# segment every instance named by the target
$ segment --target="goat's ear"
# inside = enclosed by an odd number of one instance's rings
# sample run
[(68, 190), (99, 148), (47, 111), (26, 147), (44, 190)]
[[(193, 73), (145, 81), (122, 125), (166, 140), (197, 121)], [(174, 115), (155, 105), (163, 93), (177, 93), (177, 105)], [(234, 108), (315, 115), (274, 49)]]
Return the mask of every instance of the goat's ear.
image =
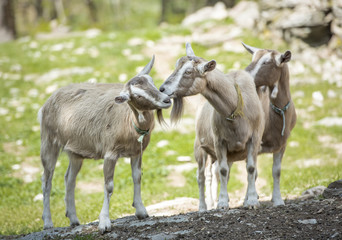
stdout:
[(129, 100), (130, 100), (130, 98), (128, 94), (129, 93), (123, 92), (121, 92), (119, 96), (115, 97), (115, 102), (118, 104), (124, 103), (125, 102)]
[(208, 62), (204, 65), (204, 71), (207, 72), (214, 70), (216, 66), (216, 61), (214, 60), (212, 60)]
[(202, 74), (203, 74), (210, 71), (214, 70), (216, 66), (216, 62), (215, 60), (211, 60), (211, 61), (199, 64), (197, 68), (201, 75)]
[(281, 62), (282, 63), (289, 62), (291, 59), (291, 52), (289, 51), (287, 51), (283, 54), (282, 54), (280, 58)]

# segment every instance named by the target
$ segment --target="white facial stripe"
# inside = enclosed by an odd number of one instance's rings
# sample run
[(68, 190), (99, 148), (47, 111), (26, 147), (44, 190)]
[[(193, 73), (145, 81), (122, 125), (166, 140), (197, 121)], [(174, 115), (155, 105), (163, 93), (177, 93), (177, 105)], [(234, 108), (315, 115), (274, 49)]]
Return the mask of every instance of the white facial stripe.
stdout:
[[(261, 57), (257, 63), (254, 68), (250, 73), (254, 79), (256, 75), (264, 62), (269, 61), (271, 58), (271, 54), (270, 52), (266, 54)], [(253, 61), (255, 56), (256, 54), (256, 53), (254, 53), (253, 57)]]
[[(140, 88), (133, 86), (131, 86), (131, 89), (132, 93), (143, 97), (152, 103), (157, 106), (162, 106), (162, 104), (153, 97), (147, 93), (147, 92)], [(157, 87), (156, 90), (158, 91)]]
[(189, 61), (185, 63), (177, 73), (174, 79), (174, 81), (172, 81), (169, 87), (172, 90), (169, 92), (174, 92), (177, 88), (179, 84), (180, 80), (181, 80), (184, 73), (187, 69), (193, 67), (193, 62), (191, 61)]

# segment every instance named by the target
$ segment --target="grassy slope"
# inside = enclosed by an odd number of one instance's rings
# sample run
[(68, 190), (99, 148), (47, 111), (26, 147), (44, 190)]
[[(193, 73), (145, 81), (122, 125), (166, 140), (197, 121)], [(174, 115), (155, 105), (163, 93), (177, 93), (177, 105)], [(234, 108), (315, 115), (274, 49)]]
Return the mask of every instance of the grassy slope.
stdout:
[[(129, 78), (135, 75), (137, 67), (148, 63), (149, 55), (141, 61), (127, 61), (121, 52), (125, 49), (131, 49), (132, 54), (141, 54), (143, 46), (129, 47), (127, 42), (130, 38), (138, 36), (146, 40), (157, 40), (163, 36), (181, 32), (185, 34), (190, 31), (173, 27), (169, 31), (160, 29), (105, 33), (93, 38), (78, 37), (41, 41), (37, 40), (19, 41), (0, 45), (0, 93), (1, 99), (0, 108), (10, 111), (0, 116), (0, 179), (0, 234), (18, 234), (41, 230), (43, 225), (41, 218), (42, 201), (32, 201), (36, 195), (41, 193), (40, 182), (41, 169), (39, 156), (40, 143), (39, 128), (36, 118), (38, 109), (50, 95), (48, 86), (60, 87), (72, 82), (82, 82), (94, 77), (99, 82), (117, 82), (120, 74), (127, 73)], [(298, 146), (288, 148), (284, 158), (281, 189), (284, 194), (297, 194), (309, 187), (326, 184), (341, 177), (342, 165), (341, 161), (335, 161), (339, 157), (333, 149), (323, 146), (318, 140), (318, 136), (329, 135), (337, 142), (342, 142), (342, 127), (327, 128), (316, 126), (304, 127), (306, 122), (314, 122), (333, 113), (338, 116), (342, 115), (339, 98), (326, 99), (324, 108), (316, 108), (304, 119), (299, 114), (297, 125), (289, 141), (297, 142)], [(151, 142), (143, 157), (142, 197), (145, 205), (182, 196), (197, 197), (196, 170), (186, 173), (187, 183), (184, 188), (174, 188), (166, 187), (168, 173), (164, 166), (177, 163), (176, 157), (181, 154), (193, 157), (193, 147), (194, 133), (180, 134), (174, 130), (166, 133), (160, 132), (153, 135)], [(134, 210), (131, 206), (133, 188), (129, 164), (121, 160), (116, 167), (114, 186), (114, 194), (112, 198), (110, 213), (112, 219), (124, 214), (133, 214)], [(62, 153), (55, 171), (51, 196), (51, 209), (55, 226), (68, 226), (68, 220), (64, 215), (64, 176), (68, 163), (66, 156)], [(83, 193), (76, 189), (76, 204), (79, 218), (82, 223), (96, 220), (101, 209), (103, 198), (103, 192), (88, 194)], [(246, 53), (231, 53), (208, 56), (204, 47), (194, 43), (193, 47), (198, 55), (209, 59), (214, 58), (228, 69), (232, 67), (235, 61), (240, 61), (242, 67), (247, 66), (251, 57)], [(311, 105), (311, 93), (320, 89), (325, 97), (328, 89), (334, 88), (338, 96), (342, 95), (342, 90), (329, 85), (325, 82), (314, 85), (297, 85), (292, 91), (304, 91), (304, 97), (294, 99), (298, 109), (305, 109)], [(56, 68), (63, 69), (75, 67), (93, 67), (93, 72), (82, 75), (67, 75), (48, 82), (37, 82), (38, 77)], [(88, 182), (102, 181), (101, 161), (86, 160), (77, 179)], [(40, 168), (31, 183), (25, 183), (18, 175), (18, 170), (13, 170), (13, 165), (24, 163)], [(259, 161), (259, 175), (271, 182), (271, 158), (262, 156)], [(272, 42), (261, 40), (247, 34), (244, 38), (249, 44), (272, 49)], [(319, 166), (298, 167), (298, 162), (306, 159), (323, 159), (324, 163)], [(230, 192), (239, 189), (242, 185), (235, 177), (236, 172), (233, 167), (232, 178), (229, 186)], [(163, 148), (157, 148), (156, 143), (164, 139), (169, 140), (171, 144)], [(270, 184), (261, 190), (270, 195), (272, 189)], [(175, 150), (176, 156), (165, 155), (167, 149)], [(62, 44), (62, 50), (56, 51), (56, 44)], [(162, 79), (155, 79), (156, 86), (160, 86)], [(75, 51), (82, 54), (77, 55)]]

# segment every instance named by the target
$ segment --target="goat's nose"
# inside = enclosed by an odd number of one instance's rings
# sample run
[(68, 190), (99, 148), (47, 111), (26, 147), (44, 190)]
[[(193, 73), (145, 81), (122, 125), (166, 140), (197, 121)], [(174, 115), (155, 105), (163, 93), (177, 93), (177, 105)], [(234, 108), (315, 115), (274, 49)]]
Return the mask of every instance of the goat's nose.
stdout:
[(162, 85), (159, 90), (161, 91), (159, 92), (164, 92), (165, 90), (165, 89)]
[(166, 98), (166, 100), (165, 98), (163, 102), (167, 104), (171, 103), (171, 101), (169, 97)]

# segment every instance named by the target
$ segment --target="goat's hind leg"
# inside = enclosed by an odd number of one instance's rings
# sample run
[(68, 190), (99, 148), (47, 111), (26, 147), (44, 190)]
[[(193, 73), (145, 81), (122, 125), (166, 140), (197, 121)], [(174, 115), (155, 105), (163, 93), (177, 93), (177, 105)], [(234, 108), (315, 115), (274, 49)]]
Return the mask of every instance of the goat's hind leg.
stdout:
[(232, 165), (232, 163), (227, 161), (227, 150), (226, 146), (222, 142), (218, 142), (215, 146), (215, 150), (217, 158), (219, 168), (220, 182), (220, 189), (219, 198), (217, 206), (217, 209), (229, 209), (229, 198), (227, 190), (227, 186), (229, 179), (230, 169)]
[(253, 141), (253, 136), (252, 138), (247, 144), (247, 155), (246, 168), (248, 176), (248, 183), (246, 196), (244, 202), (244, 207), (253, 208), (257, 207), (260, 205), (258, 199), (258, 195), (256, 189), (255, 183), (257, 174), (257, 156), (259, 145), (260, 144), (256, 144), (257, 142), (258, 141)]
[(50, 196), (52, 185), (52, 180), (57, 159), (59, 154), (60, 148), (57, 143), (52, 143), (48, 140), (42, 140), (41, 147), (41, 160), (44, 170), (42, 178), (43, 204), (43, 213), (42, 218), (44, 222), (44, 229), (46, 229), (53, 228), (53, 224), (51, 216), (50, 205)]
[(283, 147), (279, 152), (275, 153), (273, 153), (273, 165), (272, 169), (273, 181), (273, 186), (272, 201), (274, 206), (278, 206), (285, 205), (285, 204), (281, 196), (280, 187), (280, 182), (281, 168), (281, 164), (284, 152), (285, 152), (285, 147)]
[(149, 217), (149, 216), (143, 203), (141, 197), (141, 174), (142, 156), (140, 155), (138, 156), (133, 158), (132, 156), (131, 161), (131, 165), (132, 175), (134, 186), (134, 197), (132, 206), (136, 208), (136, 212), (135, 215), (136, 215), (138, 219), (143, 219)]
[(83, 160), (84, 159), (70, 152), (68, 152), (69, 160), (69, 165), (67, 171), (65, 175), (65, 179), (66, 193), (65, 197), (66, 211), (66, 215), (70, 220), (70, 226), (75, 226), (79, 225), (79, 221), (76, 214), (75, 201), (75, 191), (76, 177), (78, 173), (81, 168)]
[(104, 159), (104, 163), (103, 168), (105, 184), (104, 189), (104, 201), (103, 206), (101, 212), (99, 216), (99, 223), (98, 228), (101, 234), (102, 234), (107, 231), (111, 231), (111, 222), (109, 216), (109, 211), (110, 199), (112, 195), (114, 186), (113, 180), (115, 167), (118, 157), (111, 154), (106, 154)]

